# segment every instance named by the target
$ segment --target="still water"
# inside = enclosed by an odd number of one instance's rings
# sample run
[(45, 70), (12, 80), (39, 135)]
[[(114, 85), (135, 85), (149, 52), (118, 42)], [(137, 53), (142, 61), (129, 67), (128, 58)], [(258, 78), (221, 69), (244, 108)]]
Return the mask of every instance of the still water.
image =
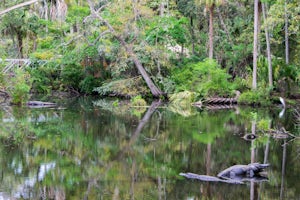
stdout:
[[(300, 136), (299, 123), (291, 110), (287, 110), (281, 118), (279, 116), (280, 108), (267, 109), (249, 108), (215, 109), (203, 110), (191, 107), (179, 107), (155, 103), (149, 103), (149, 107), (130, 107), (125, 102), (113, 100), (94, 100), (83, 98), (63, 103), (57, 108), (44, 108), (40, 109), (12, 107), (0, 107), (0, 199), (111, 199), (115, 200), (140, 199), (187, 199), (191, 200), (204, 199), (300, 199), (300, 139), (279, 137), (280, 130), (285, 130), (296, 136)], [(247, 181), (241, 185), (216, 182), (204, 182), (186, 179), (178, 175), (181, 171), (214, 176), (224, 169), (236, 164), (247, 164), (252, 162), (270, 163), (270, 168), (264, 173), (269, 179), (261, 182)], [(243, 136), (255, 133), (255, 139), (248, 140)]]

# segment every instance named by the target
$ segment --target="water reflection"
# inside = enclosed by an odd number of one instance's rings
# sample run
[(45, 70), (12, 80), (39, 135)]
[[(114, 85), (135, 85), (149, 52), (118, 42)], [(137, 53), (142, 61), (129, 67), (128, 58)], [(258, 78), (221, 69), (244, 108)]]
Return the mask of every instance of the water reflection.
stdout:
[[(80, 99), (65, 105), (65, 110), (49, 109), (31, 109), (12, 107), (1, 108), (0, 115), (1, 119), (0, 142), (0, 199), (139, 199), (276, 199), (296, 199), (300, 197), (299, 170), (299, 154), (300, 144), (298, 139), (294, 140), (275, 138), (265, 130), (284, 128), (294, 134), (299, 136), (299, 131), (292, 122), (293, 117), (287, 110), (283, 118), (278, 118), (278, 110), (274, 111), (243, 108), (237, 110), (198, 110), (192, 107), (186, 111), (170, 108), (160, 102), (153, 102), (148, 108), (138, 109), (130, 107), (126, 102), (112, 100), (90, 101), (86, 99)], [(186, 180), (179, 176), (180, 172), (190, 171), (199, 174), (205, 174), (216, 175), (219, 171), (235, 164), (243, 163), (258, 162), (270, 163), (271, 167), (268, 171), (269, 182), (256, 183), (253, 181), (244, 185), (231, 185), (223, 183), (209, 183)], [(242, 139), (245, 134), (254, 134), (256, 139), (246, 140)]]

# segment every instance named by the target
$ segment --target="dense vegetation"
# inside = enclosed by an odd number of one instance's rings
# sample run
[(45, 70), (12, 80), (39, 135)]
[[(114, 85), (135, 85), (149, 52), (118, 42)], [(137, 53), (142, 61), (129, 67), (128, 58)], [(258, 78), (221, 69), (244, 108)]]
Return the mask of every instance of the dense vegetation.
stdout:
[[(53, 0), (44, 0), (3, 13), (10, 7), (27, 1), (20, 0), (0, 1), (0, 45), (1, 65), (0, 90), (9, 94), (14, 103), (26, 102), (28, 92), (51, 94), (52, 91), (65, 91), (86, 94), (112, 95), (130, 97), (139, 95), (158, 97), (183, 91), (196, 92), (198, 97), (219, 96), (232, 96), (235, 90), (241, 91), (243, 101), (254, 103), (275, 93), (292, 97), (299, 92), (300, 65), (299, 52), (299, 17), (300, 7), (296, 0), (285, 1), (281, 0), (273, 1), (268, 0), (260, 1), (229, 1), (175, 0), (111, 1)], [(3, 68), (8, 64), (3, 60), (9, 58), (30, 58), (31, 65), (14, 73), (4, 73)]]

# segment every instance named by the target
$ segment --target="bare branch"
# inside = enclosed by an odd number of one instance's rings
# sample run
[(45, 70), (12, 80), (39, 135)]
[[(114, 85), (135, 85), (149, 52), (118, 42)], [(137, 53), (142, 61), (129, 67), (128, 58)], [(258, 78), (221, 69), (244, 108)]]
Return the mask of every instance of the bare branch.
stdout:
[(5, 14), (13, 10), (29, 5), (33, 4), (39, 1), (40, 0), (32, 0), (30, 1), (29, 1), (22, 3), (16, 5), (6, 9), (0, 12), (0, 16)]

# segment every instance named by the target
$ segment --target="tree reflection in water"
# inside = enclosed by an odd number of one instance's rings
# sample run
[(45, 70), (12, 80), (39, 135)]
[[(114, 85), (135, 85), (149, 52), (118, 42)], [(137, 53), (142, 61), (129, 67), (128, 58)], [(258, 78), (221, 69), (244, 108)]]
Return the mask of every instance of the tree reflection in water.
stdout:
[[(299, 165), (299, 159), (294, 159), (299, 148), (299, 140), (293, 140), (283, 147), (281, 145), (282, 139), (276, 139), (269, 134), (260, 132), (264, 119), (270, 119), (269, 128), (280, 124), (294, 134), (300, 134), (293, 127), (292, 120), (287, 109), (284, 117), (279, 119), (272, 111), (264, 110), (240, 109), (238, 115), (234, 110), (206, 111), (189, 108), (189, 112), (169, 110), (167, 106), (157, 102), (152, 103), (147, 109), (137, 110), (122, 102), (115, 106), (114, 101), (102, 103), (101, 107), (86, 100), (73, 101), (65, 110), (43, 109), (6, 108), (0, 112), (1, 119), (0, 144), (0, 194), (1, 198), (50, 199), (186, 199), (190, 197), (197, 199), (205, 198), (238, 199), (274, 199), (299, 198), (300, 188), (298, 183)], [(238, 163), (249, 163), (249, 157), (251, 162), (262, 161), (271, 163), (271, 168), (268, 172), (269, 182), (232, 185), (221, 183), (208, 183), (185, 180), (178, 176), (181, 171), (189, 171), (201, 174), (216, 174), (221, 170)], [(256, 134), (255, 140), (246, 141), (241, 136), (245, 134), (249, 134), (247, 130), (253, 130), (252, 134)], [(23, 194), (16, 197), (17, 191), (23, 184)], [(257, 121), (250, 117), (253, 112), (257, 112)], [(42, 119), (37, 116), (44, 116), (43, 120), (27, 120), (30, 119)], [(184, 117), (178, 113), (185, 113)]]

